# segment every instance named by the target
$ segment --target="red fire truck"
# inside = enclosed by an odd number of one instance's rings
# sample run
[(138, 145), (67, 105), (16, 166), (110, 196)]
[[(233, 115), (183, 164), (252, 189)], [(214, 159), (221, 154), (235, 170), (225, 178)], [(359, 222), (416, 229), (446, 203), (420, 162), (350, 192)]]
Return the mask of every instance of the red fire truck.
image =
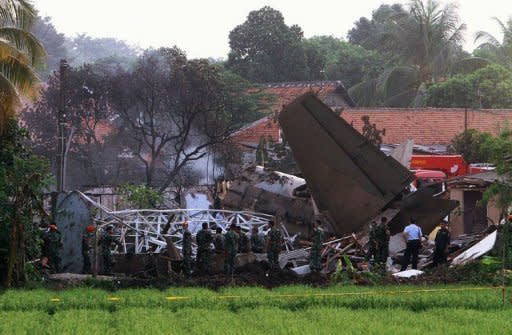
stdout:
[(467, 164), (461, 155), (412, 155), (410, 166), (412, 170), (424, 170), (441, 171), (446, 174), (446, 178), (474, 174), (494, 169), (491, 165), (485, 164)]

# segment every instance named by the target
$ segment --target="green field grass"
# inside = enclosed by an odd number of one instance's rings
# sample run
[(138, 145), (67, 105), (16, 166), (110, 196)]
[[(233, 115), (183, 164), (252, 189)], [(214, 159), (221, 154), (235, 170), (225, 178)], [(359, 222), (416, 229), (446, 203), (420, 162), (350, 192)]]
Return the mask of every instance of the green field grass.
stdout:
[(260, 288), (228, 288), (215, 292), (206, 289), (188, 288), (174, 288), (163, 291), (147, 289), (130, 289), (113, 292), (84, 288), (59, 291), (41, 290), (11, 290), (0, 294), (0, 334), (336, 334), (512, 334), (512, 308), (509, 295), (503, 307), (501, 289), (469, 286), (412, 287), (408, 286), (369, 287), (337, 286), (321, 289), (302, 286), (289, 286), (275, 289), (271, 291)]

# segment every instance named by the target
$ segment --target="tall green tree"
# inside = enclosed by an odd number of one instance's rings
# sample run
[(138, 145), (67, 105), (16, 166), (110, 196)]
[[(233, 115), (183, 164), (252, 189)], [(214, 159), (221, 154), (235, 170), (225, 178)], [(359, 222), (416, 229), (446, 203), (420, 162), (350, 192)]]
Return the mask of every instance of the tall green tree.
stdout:
[(234, 28), (229, 35), (230, 52), (228, 56), (227, 67), (252, 82), (270, 82), (300, 80), (307, 76), (306, 57), (302, 45), (303, 33), (301, 28), (297, 25), (287, 26), (281, 13), (273, 8), (266, 6), (258, 10), (250, 12), (245, 22)]
[[(303, 42), (306, 50), (315, 50), (319, 56), (315, 58), (322, 60), (316, 65), (307, 63), (310, 70), (316, 68), (316, 70), (311, 72), (311, 79), (316, 80), (322, 79), (333, 80), (341, 80), (346, 87), (350, 87), (362, 81), (375, 76), (380, 72), (385, 65), (386, 60), (377, 50), (367, 50), (359, 45), (353, 44), (332, 36), (318, 36), (307, 39)], [(308, 62), (312, 59), (316, 57), (308, 57)], [(322, 76), (314, 76), (315, 72)]]
[(428, 88), (428, 92), (427, 105), (433, 107), (484, 108), (488, 109), (497, 108), (512, 108), (512, 72), (506, 68), (497, 64), (491, 64), (472, 73), (456, 75), (445, 81), (432, 85)]
[(21, 96), (27, 96), (32, 97), (36, 94), (35, 86), (38, 81), (38, 77), (34, 69), (44, 64), (46, 56), (43, 46), (41, 44), (30, 31), (32, 25), (37, 16), (36, 10), (30, 2), (22, 0), (0, 0), (0, 93), (0, 133), (4, 129), (9, 119), (14, 115)]
[(375, 104), (389, 106), (403, 107), (421, 104), (426, 96), (426, 85), (443, 77), (448, 73), (455, 63), (465, 56), (461, 47), (462, 33), (465, 29), (465, 24), (460, 24), (455, 5), (450, 3), (442, 7), (435, 0), (412, 0), (409, 4), (409, 12), (407, 16), (401, 14), (397, 16), (395, 20), (388, 20), (382, 25), (380, 38), (397, 61), (398, 65), (393, 64), (387, 68), (375, 79), (358, 84), (350, 89), (356, 101), (361, 105)]
[(499, 38), (494, 36), (488, 32), (482, 31), (477, 32), (475, 36), (475, 43), (481, 42), (475, 51), (476, 55), (486, 58), (488, 58), (493, 61), (510, 69), (512, 69), (512, 18), (509, 18), (506, 23), (503, 22), (496, 17), (492, 18), (499, 26), (503, 35), (500, 42)]
[(46, 80), (49, 74), (59, 69), (60, 59), (67, 59), (67, 50), (65, 46), (66, 38), (63, 34), (58, 32), (52, 22), (50, 17), (42, 17), (38, 16), (31, 30), (34, 35), (40, 42), (43, 46), (47, 54), (47, 66), (37, 70), (42, 80)]
[(36, 212), (42, 217), (41, 194), (44, 188), (48, 186), (51, 180), (48, 172), (48, 164), (35, 155), (23, 144), (28, 140), (28, 132), (20, 127), (14, 119), (10, 119), (3, 133), (0, 137), (0, 278), (4, 286), (8, 287), (27, 281), (27, 260), (32, 260), (40, 256), (40, 238), (38, 238), (38, 229), (33, 223), (33, 217)]

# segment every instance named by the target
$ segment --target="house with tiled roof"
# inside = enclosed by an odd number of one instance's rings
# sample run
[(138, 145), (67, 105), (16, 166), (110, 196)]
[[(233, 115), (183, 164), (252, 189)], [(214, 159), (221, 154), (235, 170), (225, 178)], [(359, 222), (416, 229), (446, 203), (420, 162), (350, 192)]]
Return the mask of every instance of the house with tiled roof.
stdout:
[(276, 95), (278, 102), (273, 107), (273, 115), (256, 121), (246, 126), (233, 134), (232, 138), (239, 144), (248, 148), (257, 146), (260, 138), (271, 139), (275, 142), (280, 141), (280, 129), (275, 116), (281, 110), (283, 106), (302, 94), (311, 91), (316, 92), (320, 99), (329, 106), (356, 129), (361, 132), (363, 127), (362, 116), (369, 116), (370, 122), (376, 124), (377, 129), (385, 129), (383, 144), (398, 144), (408, 139), (413, 140), (417, 145), (430, 146), (436, 145), (447, 146), (456, 135), (462, 132), (466, 128), (472, 128), (495, 135), (512, 126), (512, 109), (493, 109), (435, 108), (413, 108), (357, 107), (344, 88), (339, 82), (330, 82), (319, 88), (316, 84), (309, 86), (305, 83), (292, 83), (274, 84), (267, 87), (268, 92)]
[(312, 82), (292, 82), (274, 83), (266, 84), (264, 90), (267, 94), (273, 95), (275, 99), (271, 107), (267, 116), (247, 125), (236, 132), (232, 134), (232, 139), (237, 143), (247, 147), (255, 147), (259, 142), (262, 137), (278, 143), (281, 139), (281, 135), (276, 116), (281, 111), (282, 107), (304, 93), (313, 92), (325, 103), (335, 111), (340, 112), (345, 109), (355, 107), (355, 103), (350, 97), (346, 89), (340, 81), (316, 81)]

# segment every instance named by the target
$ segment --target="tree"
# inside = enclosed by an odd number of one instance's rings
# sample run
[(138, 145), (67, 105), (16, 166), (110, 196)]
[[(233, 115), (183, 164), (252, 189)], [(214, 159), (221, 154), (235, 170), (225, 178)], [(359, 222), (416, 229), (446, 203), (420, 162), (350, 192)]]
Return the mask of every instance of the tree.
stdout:
[(404, 107), (423, 104), (426, 93), (426, 85), (446, 76), (457, 61), (465, 57), (461, 47), (462, 33), (465, 28), (465, 24), (459, 24), (455, 5), (449, 4), (442, 8), (434, 0), (412, 0), (409, 5), (409, 15), (405, 16), (401, 14), (394, 20), (388, 20), (382, 25), (383, 32), (379, 35), (386, 49), (396, 58), (398, 65), (392, 65), (388, 67), (376, 78), (361, 83), (351, 88), (350, 92), (355, 98), (359, 105), (375, 104), (389, 106)]
[[(115, 185), (122, 182), (142, 180), (132, 173), (136, 168), (135, 159), (125, 152), (128, 148), (125, 144), (131, 136), (119, 126), (116, 112), (109, 105), (108, 96), (110, 79), (116, 71), (99, 65), (88, 64), (76, 68), (70, 67), (65, 71), (66, 81), (65, 89), (66, 103), (66, 120), (67, 136), (70, 140), (66, 178), (66, 184), (70, 187), (81, 187), (85, 185)], [(54, 171), (58, 168), (56, 161), (57, 125), (61, 79), (57, 73), (49, 77), (46, 87), (37, 102), (23, 110), (22, 118), (30, 130), (32, 140), (31, 144), (34, 151), (43, 156), (53, 163)]]
[(41, 78), (45, 79), (54, 71), (58, 70), (60, 61), (67, 58), (67, 50), (65, 46), (66, 40), (64, 34), (58, 32), (51, 21), (51, 17), (42, 17), (38, 16), (31, 30), (34, 35), (41, 43), (45, 49), (47, 54), (47, 65), (44, 69), (40, 69), (38, 72)]
[(76, 37), (66, 40), (66, 46), (70, 60), (70, 64), (77, 66), (94, 63), (100, 60), (109, 59), (114, 59), (126, 68), (131, 66), (134, 64), (140, 50), (129, 45), (124, 41), (113, 38), (94, 38), (84, 34), (78, 34)]
[(464, 75), (457, 75), (443, 82), (429, 86), (428, 93), (427, 105), (432, 107), (487, 108), (512, 108), (512, 71), (496, 64), (492, 64), (487, 66), (472, 73)]
[(475, 36), (475, 43), (481, 42), (474, 53), (482, 57), (487, 58), (509, 69), (512, 69), (512, 18), (508, 18), (506, 24), (494, 16), (494, 20), (500, 27), (503, 35), (501, 43), (496, 36), (494, 36), (488, 32), (482, 31), (477, 32)]
[(0, 137), (0, 278), (5, 287), (9, 287), (27, 280), (26, 269), (28, 265), (26, 261), (34, 259), (39, 256), (40, 246), (40, 240), (38, 236), (38, 228), (33, 223), (33, 217), (36, 211), (44, 219), (40, 196), (44, 188), (50, 184), (51, 179), (47, 171), (47, 163), (43, 161), (32, 153), (23, 143), (28, 140), (28, 132), (19, 126), (15, 120), (11, 119), (4, 132)]
[(502, 208), (502, 216), (503, 218), (512, 204), (512, 186), (510, 182), (512, 178), (512, 132), (508, 130), (503, 132), (497, 137), (490, 137), (483, 145), (483, 150), (487, 151), (490, 155), (490, 162), (496, 166), (496, 170), (495, 170), (500, 178), (490, 187), (486, 191), (484, 195), (484, 200), (488, 201), (489, 199), (494, 198), (499, 208)]
[(259, 10), (250, 12), (246, 21), (232, 30), (229, 35), (230, 52), (226, 66), (243, 77), (254, 82), (271, 82), (300, 80), (306, 77), (308, 72), (306, 65), (307, 61), (301, 44), (303, 37), (303, 33), (300, 27), (296, 25), (288, 26), (284, 23), (284, 18), (280, 12), (267, 6)]
[(475, 129), (469, 129), (465, 131), (458, 134), (453, 138), (451, 142), (451, 146), (454, 152), (462, 155), (464, 159), (467, 163), (478, 163), (489, 162), (490, 158), (490, 153), (485, 149), (484, 144), (488, 142), (492, 138), (492, 134), (481, 132)]
[[(358, 45), (355, 45), (331, 36), (317, 36), (303, 41), (306, 50), (315, 50), (321, 57), (321, 61), (316, 65), (312, 64), (308, 65), (308, 69), (317, 69), (311, 72), (311, 79), (342, 80), (345, 86), (350, 87), (366, 79), (371, 78), (379, 73), (385, 65), (385, 61), (381, 54), (375, 50), (369, 51)], [(308, 61), (316, 58), (314, 57), (308, 57)], [(315, 71), (321, 76), (314, 76)]]
[(368, 50), (377, 50), (381, 52), (396, 51), (394, 50), (390, 50), (389, 42), (392, 41), (386, 37), (388, 37), (389, 26), (395, 24), (395, 22), (409, 18), (409, 13), (405, 10), (401, 4), (391, 4), (393, 5), (382, 4), (377, 9), (372, 12), (372, 18), (361, 17), (358, 21), (355, 22), (355, 27), (350, 30), (347, 35), (350, 43), (359, 45)]
[[(178, 180), (179, 173), (190, 164), (204, 157), (208, 152), (209, 148), (226, 140), (230, 134), (243, 120), (248, 121), (243, 115), (250, 115), (253, 110), (245, 111), (240, 106), (255, 106), (240, 97), (240, 89), (228, 86), (220, 68), (203, 59), (197, 60), (188, 60), (183, 52), (176, 47), (171, 49), (162, 49), (155, 51), (149, 51), (140, 57), (134, 69), (130, 71), (122, 71), (113, 78), (110, 88), (110, 100), (113, 108), (120, 116), (123, 126), (130, 131), (132, 139), (129, 143), (133, 153), (144, 166), (146, 186), (157, 187), (162, 191)], [(252, 95), (246, 91), (243, 96)]]
[(36, 92), (35, 85), (39, 80), (33, 68), (38, 67), (43, 65), (45, 60), (45, 52), (43, 47), (37, 39), (30, 33), (30, 29), (37, 15), (35, 9), (29, 2), (22, 0), (4, 0), (0, 2), (0, 90), (2, 94), (0, 97), (0, 133), (4, 129), (9, 119), (14, 116), (16, 108), (20, 100), (20, 96), (34, 97)]

